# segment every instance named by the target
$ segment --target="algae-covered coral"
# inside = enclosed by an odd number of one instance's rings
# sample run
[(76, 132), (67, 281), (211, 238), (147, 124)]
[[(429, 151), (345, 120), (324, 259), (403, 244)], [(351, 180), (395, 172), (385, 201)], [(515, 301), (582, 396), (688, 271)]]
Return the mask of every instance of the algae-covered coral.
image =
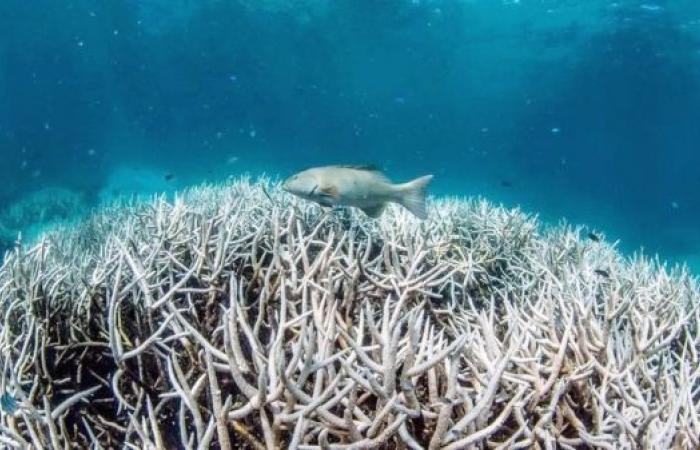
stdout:
[(534, 218), (478, 200), (433, 200), (428, 221), (417, 221), (401, 209), (392, 208), (378, 221), (347, 211), (329, 213), (285, 195), (275, 184), (240, 179), (223, 186), (194, 188), (170, 202), (158, 197), (141, 204), (115, 206), (94, 214), (77, 228), (53, 231), (31, 248), (18, 248), (0, 269), (2, 376), (2, 386), (19, 399), (19, 411), (1, 416), (0, 440), (8, 447), (211, 448), (698, 448), (700, 435), (699, 292), (697, 282), (681, 269), (668, 270), (645, 258), (624, 259), (608, 244), (587, 239), (580, 229), (563, 226), (544, 231)]

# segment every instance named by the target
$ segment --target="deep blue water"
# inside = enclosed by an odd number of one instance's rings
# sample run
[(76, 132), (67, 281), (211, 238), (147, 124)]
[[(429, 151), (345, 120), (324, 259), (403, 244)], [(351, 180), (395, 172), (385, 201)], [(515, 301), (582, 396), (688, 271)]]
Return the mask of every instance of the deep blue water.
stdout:
[(627, 253), (641, 248), (675, 262), (688, 260), (700, 269), (700, 7), (698, 0), (640, 1), (554, 0), (374, 0), (101, 0), (2, 0), (0, 9), (0, 240), (9, 245), (17, 231), (34, 232), (53, 219), (80, 214), (101, 201), (132, 192), (171, 190), (204, 181), (217, 181), (246, 171), (284, 176), (301, 167), (334, 162), (379, 164), (397, 181), (429, 173), (437, 175), (430, 191), (437, 195), (478, 195), (540, 215), (547, 220), (587, 224), (620, 241)]

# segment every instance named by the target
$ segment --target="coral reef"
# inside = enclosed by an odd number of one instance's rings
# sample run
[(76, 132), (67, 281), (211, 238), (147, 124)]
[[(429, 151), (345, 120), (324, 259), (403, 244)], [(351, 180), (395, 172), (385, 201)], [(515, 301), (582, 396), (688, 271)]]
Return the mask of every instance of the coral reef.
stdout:
[(131, 198), (136, 199), (146, 197), (158, 192), (171, 194), (174, 190), (173, 181), (168, 179), (168, 172), (165, 170), (143, 166), (136, 166), (120, 165), (111, 170), (100, 188), (97, 196), (100, 204), (108, 204), (119, 198)]
[(399, 208), (390, 207), (378, 221), (350, 211), (328, 212), (291, 198), (270, 182), (240, 179), (223, 186), (196, 187), (167, 202), (164, 198), (104, 208), (77, 227), (52, 231), (30, 248), (19, 247), (0, 268), (2, 387), (18, 399), (18, 411), (1, 413), (0, 438), (4, 447), (65, 448), (356, 448), (460, 449), (465, 448), (698, 448), (700, 432), (700, 293), (696, 280), (682, 268), (669, 269), (642, 256), (625, 259), (605, 241), (589, 240), (581, 229), (564, 225), (544, 230), (533, 217), (479, 200), (441, 199), (430, 203), (430, 219), (421, 223)]
[(72, 190), (56, 187), (46, 187), (26, 195), (0, 212), (0, 252), (13, 246), (21, 233), (24, 238), (32, 239), (44, 230), (56, 224), (77, 219), (86, 214), (88, 210), (87, 202), (84, 195)]

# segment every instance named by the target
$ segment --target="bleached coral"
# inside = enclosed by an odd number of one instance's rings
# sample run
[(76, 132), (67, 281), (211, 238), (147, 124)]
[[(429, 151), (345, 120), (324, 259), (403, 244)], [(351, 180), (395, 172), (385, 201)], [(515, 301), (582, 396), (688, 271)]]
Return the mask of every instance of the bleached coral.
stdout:
[(667, 270), (642, 256), (626, 261), (609, 244), (582, 239), (580, 229), (564, 226), (544, 231), (534, 218), (478, 200), (444, 199), (430, 203), (430, 219), (420, 223), (399, 208), (390, 208), (380, 220), (370, 220), (351, 211), (328, 213), (284, 195), (275, 184), (237, 180), (226, 186), (194, 188), (170, 203), (159, 197), (144, 204), (114, 206), (98, 213), (74, 230), (56, 230), (31, 249), (18, 249), (0, 270), (3, 384), (21, 398), (21, 413), (1, 416), (0, 436), (4, 446), (87, 446), (145, 448), (470, 448), (697, 448), (700, 444), (699, 293), (697, 282), (682, 269)]

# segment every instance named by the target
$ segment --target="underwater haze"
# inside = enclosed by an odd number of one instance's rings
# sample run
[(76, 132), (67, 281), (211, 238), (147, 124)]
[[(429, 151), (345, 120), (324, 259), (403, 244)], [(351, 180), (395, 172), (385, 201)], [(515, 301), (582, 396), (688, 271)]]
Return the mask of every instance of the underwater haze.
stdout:
[(615, 241), (629, 254), (638, 250), (700, 270), (700, 4), (695, 0), (644, 1), (556, 0), (241, 0), (64, 0), (2, 0), (0, 12), (0, 248), (10, 248), (20, 232), (28, 240), (52, 224), (81, 217), (97, 205), (126, 196), (177, 190), (201, 182), (216, 182), (246, 173), (283, 177), (305, 167), (334, 163), (380, 165), (392, 180), (403, 181), (429, 173), (436, 175), (429, 191), (435, 196), (480, 196), (539, 215), (547, 221), (583, 224)]

